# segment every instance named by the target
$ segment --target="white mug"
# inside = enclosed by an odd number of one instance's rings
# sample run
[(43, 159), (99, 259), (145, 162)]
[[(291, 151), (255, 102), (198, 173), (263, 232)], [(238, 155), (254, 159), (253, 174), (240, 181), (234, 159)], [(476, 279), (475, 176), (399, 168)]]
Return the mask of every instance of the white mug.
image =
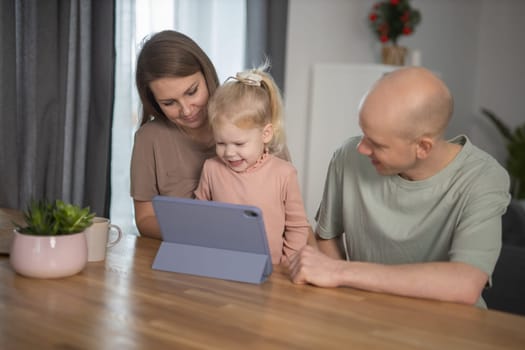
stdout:
[[(88, 252), (88, 262), (101, 261), (105, 259), (106, 253), (106, 249), (114, 246), (122, 239), (122, 231), (120, 227), (114, 224), (111, 224), (109, 218), (95, 217), (91, 226), (90, 226), (85, 230)], [(116, 232), (116, 237), (112, 240), (108, 242), (109, 234), (112, 231)]]

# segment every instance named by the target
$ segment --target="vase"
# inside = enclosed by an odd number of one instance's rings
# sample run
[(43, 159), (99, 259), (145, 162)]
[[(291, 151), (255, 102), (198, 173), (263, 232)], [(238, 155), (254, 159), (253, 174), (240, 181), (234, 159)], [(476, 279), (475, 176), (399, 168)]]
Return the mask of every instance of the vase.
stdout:
[(383, 45), (382, 48), (382, 63), (387, 65), (402, 66), (405, 64), (405, 59), (408, 52), (407, 48), (402, 46), (394, 45)]
[(67, 277), (78, 273), (86, 267), (87, 259), (87, 247), (86, 238), (84, 232), (65, 235), (43, 236), (24, 234), (14, 230), (14, 234), (11, 246), (10, 255), (10, 262), (13, 269), (19, 274), (27, 277), (42, 278), (58, 278)]

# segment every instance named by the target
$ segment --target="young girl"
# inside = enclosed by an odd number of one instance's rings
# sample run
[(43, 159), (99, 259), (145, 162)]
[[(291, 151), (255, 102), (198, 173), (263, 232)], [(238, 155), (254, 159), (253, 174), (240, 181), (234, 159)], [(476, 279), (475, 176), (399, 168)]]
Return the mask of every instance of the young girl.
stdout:
[[(136, 83), (143, 110), (140, 128), (136, 131), (131, 163), (131, 193), (134, 203), (136, 223), (141, 235), (160, 238), (160, 231), (152, 204), (152, 197), (159, 195), (193, 198), (205, 159), (215, 156), (213, 134), (208, 124), (207, 107), (208, 100), (218, 87), (219, 82), (214, 66), (206, 54), (194, 40), (179, 32), (166, 30), (154, 34), (143, 44), (137, 60), (136, 73)], [(284, 159), (290, 159), (285, 146), (278, 156)]]
[(196, 198), (201, 199), (258, 206), (262, 211), (273, 265), (286, 260), (306, 245), (308, 235), (310, 228), (306, 216), (298, 182), (296, 170), (291, 163), (274, 156), (284, 148), (284, 132), (282, 122), (282, 104), (279, 90), (271, 76), (264, 72), (265, 67), (239, 73), (217, 89), (215, 93), (210, 99), (208, 107), (208, 117), (216, 142), (217, 157), (209, 159), (205, 162), (199, 184), (195, 192)]

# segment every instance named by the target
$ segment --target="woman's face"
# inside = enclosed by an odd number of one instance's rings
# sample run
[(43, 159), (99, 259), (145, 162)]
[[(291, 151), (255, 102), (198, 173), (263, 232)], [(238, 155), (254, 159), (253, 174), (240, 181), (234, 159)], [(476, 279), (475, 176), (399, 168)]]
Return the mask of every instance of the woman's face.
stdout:
[(207, 105), (209, 94), (204, 75), (200, 71), (194, 74), (184, 77), (168, 77), (155, 80), (150, 83), (150, 88), (154, 96), (156, 101), (167, 118), (174, 123), (184, 128), (192, 129), (196, 129), (207, 123)]

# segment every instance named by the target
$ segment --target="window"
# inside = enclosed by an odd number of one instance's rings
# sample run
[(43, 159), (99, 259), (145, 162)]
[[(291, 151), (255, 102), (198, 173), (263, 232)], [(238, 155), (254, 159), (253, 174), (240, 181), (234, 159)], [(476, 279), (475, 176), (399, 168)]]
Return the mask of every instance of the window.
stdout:
[(152, 33), (167, 29), (174, 29), (182, 32), (194, 39), (208, 55), (214, 64), (221, 82), (244, 68), (246, 7), (245, 0), (116, 0), (116, 41), (115, 96), (112, 137), (111, 181), (111, 193), (110, 215), (112, 222), (119, 225), (127, 234), (137, 234), (133, 213), (133, 202), (130, 196), (130, 181), (129, 177), (131, 153), (133, 145), (133, 138), (139, 121), (140, 111), (140, 104), (134, 83), (134, 77), (136, 58), (143, 38)]

